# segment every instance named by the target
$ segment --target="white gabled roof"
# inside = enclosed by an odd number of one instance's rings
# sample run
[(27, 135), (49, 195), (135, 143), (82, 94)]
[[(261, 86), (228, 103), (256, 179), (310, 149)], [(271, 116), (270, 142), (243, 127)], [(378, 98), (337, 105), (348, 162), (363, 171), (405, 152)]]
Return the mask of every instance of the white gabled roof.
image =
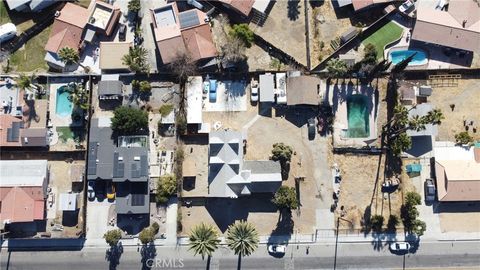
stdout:
[(47, 160), (0, 160), (0, 187), (38, 187), (43, 186), (45, 179), (47, 176)]
[(202, 76), (197, 76), (193, 77), (189, 77), (188, 82), (186, 86), (187, 98), (187, 124), (202, 124), (202, 107), (203, 101), (202, 94), (203, 96), (202, 89)]

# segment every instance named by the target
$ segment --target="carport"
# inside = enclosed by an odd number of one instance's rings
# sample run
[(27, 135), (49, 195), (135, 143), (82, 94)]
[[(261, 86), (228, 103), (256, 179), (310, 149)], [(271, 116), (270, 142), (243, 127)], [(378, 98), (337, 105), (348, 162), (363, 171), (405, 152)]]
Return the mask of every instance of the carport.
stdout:
[(263, 74), (259, 76), (259, 98), (260, 102), (274, 102), (274, 75), (269, 73), (265, 74)]

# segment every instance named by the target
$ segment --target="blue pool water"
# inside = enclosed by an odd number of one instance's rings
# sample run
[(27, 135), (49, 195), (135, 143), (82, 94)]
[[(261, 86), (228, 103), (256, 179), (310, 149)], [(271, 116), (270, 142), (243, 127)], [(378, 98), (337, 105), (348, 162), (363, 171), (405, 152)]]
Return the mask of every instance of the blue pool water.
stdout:
[(389, 58), (393, 65), (397, 64), (403, 60), (409, 57), (413, 54), (416, 53), (416, 54), (412, 60), (408, 65), (410, 66), (421, 65), (427, 64), (427, 57), (425, 53), (425, 52), (418, 50), (400, 50), (396, 51), (391, 51), (389, 54)]
[(356, 94), (358, 95), (353, 95), (347, 98), (347, 111), (348, 127), (347, 136), (350, 138), (364, 138), (369, 137), (369, 121), (368, 100), (367, 96)]
[(69, 93), (66, 86), (62, 86), (57, 90), (56, 103), (56, 114), (63, 117), (70, 116), (72, 112), (73, 108), (73, 104), (69, 99), (70, 94)]

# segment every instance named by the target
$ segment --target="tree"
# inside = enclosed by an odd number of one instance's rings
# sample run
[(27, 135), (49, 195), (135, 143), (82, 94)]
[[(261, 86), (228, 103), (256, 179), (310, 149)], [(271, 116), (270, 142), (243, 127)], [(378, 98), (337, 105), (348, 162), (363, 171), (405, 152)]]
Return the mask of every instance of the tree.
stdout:
[(159, 178), (159, 179), (157, 183), (157, 188), (156, 199), (157, 203), (161, 203), (162, 204), (167, 202), (169, 198), (175, 194), (176, 194), (177, 190), (177, 184), (176, 177), (173, 175), (164, 175)]
[(442, 120), (445, 119), (445, 118), (441, 110), (439, 109), (433, 109), (427, 113), (427, 121), (432, 124), (435, 125), (440, 125)]
[(285, 143), (275, 143), (274, 145), (273, 143), (272, 156), (272, 160), (277, 161), (283, 162), (285, 163), (290, 161), (293, 153), (293, 151), (292, 147), (289, 146), (284, 144)]
[(152, 229), (154, 234), (156, 235), (159, 231), (159, 224), (157, 222), (153, 222), (151, 225), (151, 229)]
[(299, 203), (297, 198), (296, 191), (294, 187), (281, 186), (276, 192), (272, 201), (278, 208), (283, 209), (287, 209), (289, 210), (298, 208)]
[(375, 64), (377, 61), (377, 51), (374, 45), (370, 43), (364, 46), (364, 58), (362, 62), (371, 64)]
[(75, 107), (80, 108), (86, 111), (89, 107), (89, 98), (88, 93), (81, 83), (73, 83), (69, 84), (67, 89), (69, 93), (69, 97)]
[(152, 88), (150, 83), (147, 81), (141, 81), (139, 87), (140, 92), (144, 93), (148, 93), (150, 92)]
[(141, 1), (139, 0), (130, 0), (128, 3), (128, 11), (129, 11), (133, 13), (138, 13), (140, 11), (141, 7)]
[(235, 24), (229, 32), (229, 35), (233, 38), (237, 38), (241, 40), (247, 48), (250, 48), (254, 40), (254, 34), (253, 32), (246, 23), (241, 23), (243, 24)]
[(144, 245), (149, 244), (147, 243), (153, 242), (155, 238), (155, 234), (154, 230), (150, 227), (146, 227), (148, 228), (144, 228), (140, 233), (138, 239), (139, 237), (140, 242)]
[(29, 89), (33, 83), (33, 82), (36, 78), (37, 77), (33, 74), (29, 76), (25, 74), (20, 74), (18, 78), (15, 80), (17, 84), (17, 86), (21, 88), (22, 89)]
[(377, 232), (381, 232), (382, 230), (384, 219), (385, 218), (381, 215), (373, 215), (370, 220), (370, 221), (373, 231)]
[(470, 134), (466, 131), (465, 131), (455, 134), (455, 139), (457, 144), (467, 145), (473, 142), (473, 137), (469, 135)]
[(196, 71), (196, 67), (194, 62), (190, 55), (186, 53), (178, 53), (175, 58), (169, 65), (170, 70), (175, 74), (181, 85), (182, 84), (183, 84), (187, 81), (188, 77), (194, 75)]
[(341, 60), (337, 58), (333, 58), (327, 62), (327, 67), (326, 65), (327, 70), (331, 77), (336, 78), (344, 76), (347, 72), (348, 69), (346, 64), (345, 61)]
[(190, 246), (189, 250), (193, 250), (195, 255), (200, 254), (204, 260), (205, 255), (210, 257), (214, 251), (218, 248), (220, 241), (218, 238), (218, 233), (216, 229), (212, 225), (208, 225), (204, 223), (195, 226), (191, 231), (189, 235), (189, 246)]
[(395, 215), (390, 215), (387, 224), (387, 230), (391, 232), (392, 232), (396, 231), (396, 227), (399, 223), (399, 220), (397, 216)]
[(79, 59), (79, 56), (78, 51), (72, 48), (68, 47), (63, 47), (58, 51), (58, 55), (60, 59), (64, 64), (68, 65), (76, 63), (78, 63)]
[(245, 61), (247, 58), (245, 51), (246, 50), (245, 43), (237, 37), (230, 37), (226, 43), (221, 46), (221, 52), (220, 54), (223, 60), (224, 61), (230, 63), (237, 63)]
[(150, 68), (147, 59), (148, 52), (145, 48), (138, 46), (135, 47), (130, 47), (129, 49), (129, 53), (123, 56), (122, 59), (122, 63), (127, 66), (128, 66), (131, 71), (137, 73), (148, 73), (148, 72)]
[(107, 243), (108, 244), (112, 247), (117, 245), (122, 236), (122, 232), (118, 229), (114, 229), (106, 232), (103, 237)]
[(426, 229), (426, 225), (424, 221), (418, 220), (419, 213), (415, 205), (419, 205), (421, 202), (421, 197), (418, 193), (414, 192), (408, 192), (405, 198), (405, 202), (401, 209), (401, 213), (402, 221), (406, 230), (407, 231), (415, 234), (419, 236), (423, 235), (423, 234)]
[(164, 117), (165, 117), (169, 115), (172, 111), (174, 107), (172, 104), (164, 104), (159, 108), (159, 112), (163, 118)]
[(228, 227), (226, 241), (229, 248), (233, 250), (236, 255), (239, 255), (239, 259), (244, 256), (248, 256), (254, 252), (258, 247), (259, 242), (259, 238), (258, 233), (256, 229), (252, 224), (245, 221), (237, 221)]
[(407, 192), (406, 195), (405, 200), (405, 204), (408, 205), (412, 205), (412, 206), (416, 205), (420, 205), (421, 203), (421, 198), (420, 194), (419, 194), (415, 192)]
[(418, 219), (415, 219), (412, 225), (411, 232), (417, 235), (418, 236), (422, 236), (424, 233), (426, 229), (426, 224), (425, 222)]
[(123, 134), (134, 134), (144, 130), (148, 129), (148, 113), (138, 109), (122, 106), (115, 109), (113, 118), (111, 120), (111, 125), (112, 129), (119, 132)]
[(401, 133), (397, 136), (393, 138), (389, 144), (392, 151), (395, 156), (399, 156), (402, 152), (407, 150), (411, 148), (412, 144), (411, 137), (406, 134), (406, 132), (402, 132), (404, 133)]

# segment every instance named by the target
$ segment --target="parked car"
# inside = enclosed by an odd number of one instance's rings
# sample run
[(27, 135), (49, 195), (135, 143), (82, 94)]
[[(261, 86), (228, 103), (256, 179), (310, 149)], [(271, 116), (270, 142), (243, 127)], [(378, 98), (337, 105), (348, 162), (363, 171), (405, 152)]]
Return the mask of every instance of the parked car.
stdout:
[(252, 80), (251, 85), (251, 102), (258, 102), (259, 97), (258, 94), (258, 82), (254, 80)]
[(286, 245), (282, 244), (272, 244), (268, 246), (268, 252), (271, 254), (276, 254), (280, 255), (285, 254), (286, 250)]
[(406, 1), (399, 7), (399, 11), (403, 13), (410, 13), (410, 12), (414, 6), (414, 4), (412, 0), (408, 0)]
[(125, 24), (120, 24), (119, 29), (119, 41), (123, 42), (124, 41), (126, 40), (126, 32), (127, 28)]
[(315, 118), (309, 118), (307, 122), (308, 130), (308, 134), (309, 140), (313, 140), (315, 137), (316, 130), (315, 125)]
[(93, 181), (88, 181), (87, 190), (87, 195), (88, 199), (92, 201), (93, 200), (95, 199), (95, 194), (96, 196), (94, 189), (95, 185)]
[(436, 189), (434, 183), (433, 179), (426, 179), (425, 184), (424, 182), (425, 194), (425, 201), (430, 201), (430, 202), (435, 200)]
[(216, 102), (217, 94), (217, 80), (210, 80), (209, 87), (209, 98), (210, 102)]
[(408, 252), (408, 251), (410, 248), (410, 244), (406, 242), (395, 242), (390, 244), (390, 249), (391, 251), (400, 252)]
[(107, 199), (112, 200), (116, 199), (115, 198), (115, 187), (111, 184), (107, 184), (106, 186), (107, 190), (106, 191), (106, 195)]
[(0, 26), (0, 43), (11, 39), (15, 37), (17, 33), (17, 31), (16, 26), (12, 23), (7, 23)]

